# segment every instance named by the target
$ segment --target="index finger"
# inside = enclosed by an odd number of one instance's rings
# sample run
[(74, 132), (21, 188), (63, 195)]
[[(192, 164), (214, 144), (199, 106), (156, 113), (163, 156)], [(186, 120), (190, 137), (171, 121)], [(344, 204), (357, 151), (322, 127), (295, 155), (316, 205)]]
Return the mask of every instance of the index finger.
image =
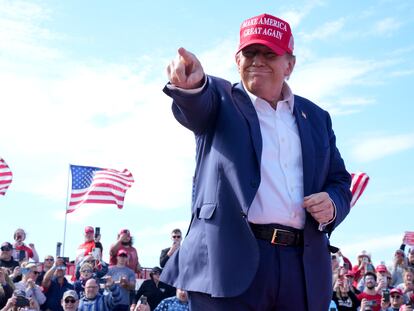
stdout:
[(192, 53), (188, 52), (185, 48), (181, 47), (178, 50), (178, 52), (180, 59), (181, 60), (186, 64), (193, 62), (193, 57)]

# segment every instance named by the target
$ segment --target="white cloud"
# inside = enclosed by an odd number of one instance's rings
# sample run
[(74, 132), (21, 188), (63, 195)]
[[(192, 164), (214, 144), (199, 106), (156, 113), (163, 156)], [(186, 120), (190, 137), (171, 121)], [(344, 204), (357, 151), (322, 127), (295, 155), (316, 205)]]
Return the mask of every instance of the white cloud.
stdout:
[(338, 34), (343, 28), (345, 24), (345, 18), (341, 18), (341, 19), (335, 21), (331, 21), (324, 24), (320, 27), (310, 33), (301, 33), (298, 35), (302, 36), (305, 41), (322, 40), (326, 39)]
[(379, 20), (375, 23), (372, 30), (372, 33), (378, 35), (382, 35), (389, 36), (396, 32), (400, 27), (401, 27), (402, 23), (394, 18), (390, 17)]
[(363, 162), (367, 162), (377, 160), (382, 158), (388, 156), (410, 149), (414, 147), (414, 136), (413, 132), (408, 134), (390, 135), (389, 136), (375, 135), (375, 137), (363, 138), (359, 139), (354, 148), (352, 152), (353, 157), (358, 161)]

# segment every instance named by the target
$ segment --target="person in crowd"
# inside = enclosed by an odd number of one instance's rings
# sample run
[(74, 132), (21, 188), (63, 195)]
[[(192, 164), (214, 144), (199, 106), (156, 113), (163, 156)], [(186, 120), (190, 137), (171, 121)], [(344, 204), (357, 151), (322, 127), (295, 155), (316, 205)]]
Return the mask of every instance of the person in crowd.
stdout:
[(91, 226), (86, 226), (84, 230), (84, 242), (78, 246), (77, 252), (76, 255), (75, 264), (79, 264), (84, 258), (86, 256), (93, 253), (93, 251), (95, 247), (95, 238), (94, 234), (95, 232), (93, 227)]
[(135, 247), (133, 247), (133, 237), (128, 229), (121, 229), (118, 234), (117, 241), (111, 245), (110, 250), (110, 265), (116, 266), (117, 262), (117, 254), (119, 250), (125, 250), (128, 256), (127, 266), (139, 275), (142, 269), (139, 260), (137, 251)]
[(394, 287), (403, 282), (403, 274), (405, 267), (406, 269), (407, 264), (404, 251), (400, 249), (397, 249), (394, 254), (394, 258), (393, 263), (390, 270), (392, 277), (392, 286), (395, 286)]
[[(35, 248), (35, 246), (33, 243), (29, 243), (27, 246), (24, 242), (26, 238), (26, 233), (23, 229), (19, 228), (14, 233), (14, 246), (13, 244), (14, 252), (14, 257), (20, 261), (20, 262), (25, 261), (29, 261), (27, 260), (31, 259), (35, 262), (39, 262), (39, 257)], [(20, 252), (23, 252), (24, 256), (19, 256)]]
[(109, 275), (106, 279), (106, 283), (105, 285), (109, 293), (103, 295), (99, 293), (99, 285), (94, 278), (89, 279), (86, 283), (85, 290), (85, 296), (81, 298), (79, 302), (78, 311), (89, 311), (93, 310), (106, 311), (110, 311), (114, 310), (114, 307), (119, 304), (121, 300), (121, 296), (119, 286), (115, 284), (111, 277)]
[(93, 270), (94, 278), (99, 279), (100, 279), (107, 274), (109, 268), (107, 263), (102, 260), (95, 259), (93, 255), (89, 254), (84, 257), (76, 266), (76, 270), (75, 275), (78, 280), (80, 276), (80, 270), (81, 266), (85, 263), (89, 263), (93, 268)]
[(357, 311), (360, 304), (359, 300), (355, 294), (351, 289), (352, 285), (351, 280), (346, 277), (346, 274), (339, 276), (336, 281), (334, 285), (334, 290), (332, 299), (335, 303), (339, 311)]
[(77, 311), (77, 310), (79, 303), (79, 298), (77, 294), (74, 290), (69, 290), (64, 293), (61, 301), (61, 305), (64, 311)]
[(414, 247), (411, 247), (408, 252), (407, 261), (407, 266), (412, 269), (414, 269)]
[(24, 262), (22, 265), (21, 274), (22, 272), (22, 280), (14, 285), (16, 290), (20, 290), (25, 291), (27, 298), (32, 298), (36, 301), (39, 306), (46, 302), (46, 298), (40, 287), (35, 283), (36, 279), (39, 274), (38, 268), (36, 264), (32, 263)]
[(403, 282), (397, 285), (396, 288), (400, 289), (402, 292), (404, 296), (404, 301), (407, 302), (409, 301), (409, 297), (414, 291), (414, 287), (413, 283), (414, 279), (414, 270), (410, 268), (406, 268), (403, 272)]
[(13, 255), (13, 248), (12, 244), (8, 242), (5, 242), (1, 244), (0, 260), (0, 267), (2, 267), (7, 268), (9, 272), (7, 273), (9, 274), (13, 273), (14, 269), (19, 266), (19, 262), (15, 260), (14, 259), (12, 253)]
[(377, 278), (375, 272), (366, 272), (363, 278), (365, 286), (363, 292), (362, 292), (356, 296), (361, 302), (361, 310), (365, 310), (369, 307), (374, 311), (380, 311), (381, 305), (382, 295), (377, 293), (376, 287), (377, 285)]
[(74, 289), (80, 298), (84, 297), (85, 292), (85, 288), (86, 282), (94, 276), (93, 267), (90, 263), (83, 263), (80, 269), (80, 275), (79, 279), (74, 282)]
[(160, 303), (155, 309), (154, 311), (189, 311), (188, 299), (188, 295), (186, 291), (177, 288), (176, 291), (176, 296), (171, 297), (163, 299)]
[(6, 268), (0, 267), (0, 309), (4, 307), (7, 303), (8, 299), (12, 297), (14, 289), (14, 285), (12, 281), (8, 275), (8, 272)]
[(135, 307), (139, 299), (142, 295), (147, 297), (148, 304), (152, 311), (154, 310), (160, 302), (164, 299), (175, 295), (177, 290), (173, 287), (160, 281), (160, 275), (163, 270), (159, 267), (153, 267), (150, 273), (150, 279), (146, 280), (142, 283), (135, 296), (134, 303), (131, 307), (132, 311)]
[(390, 301), (386, 304), (383, 300), (382, 302), (382, 306), (381, 311), (399, 311), (403, 304), (404, 304), (403, 295), (401, 290), (396, 288), (394, 288), (390, 290)]
[(40, 311), (40, 309), (39, 305), (36, 300), (36, 299), (28, 297), (27, 296), (26, 292), (22, 290), (15, 290), (12, 297), (8, 299), (7, 304), (0, 311)]
[(371, 259), (371, 255), (366, 251), (364, 250), (358, 255), (357, 260), (358, 263), (352, 267), (352, 270), (354, 274), (354, 281), (353, 286), (357, 288), (358, 288), (358, 283), (362, 280), (363, 283), (363, 276), (364, 276), (366, 272), (374, 272), (375, 270), (374, 266), (372, 264)]
[(384, 263), (380, 263), (375, 269), (376, 273), (378, 282), (382, 290), (383, 289), (388, 289), (392, 288), (391, 283), (390, 285), (389, 278), (387, 277), (391, 276), (391, 275), (386, 266)]
[(73, 285), (69, 283), (65, 277), (66, 269), (66, 265), (63, 258), (58, 257), (53, 265), (46, 273), (42, 282), (43, 289), (46, 294), (46, 302), (42, 305), (42, 309), (46, 310), (57, 311), (63, 311), (61, 304), (62, 297), (65, 292), (73, 289)]
[(119, 283), (120, 288), (121, 300), (118, 305), (114, 309), (114, 311), (128, 311), (130, 306), (131, 300), (130, 302), (131, 291), (135, 290), (136, 279), (134, 271), (127, 266), (128, 257), (128, 253), (123, 249), (119, 249), (117, 253), (117, 264), (114, 266), (110, 266), (108, 271), (107, 276), (111, 276), (115, 283)]
[(46, 273), (46, 272), (50, 270), (54, 264), (54, 257), (51, 255), (46, 255), (43, 262), (42, 270), (37, 278), (36, 283), (37, 285), (41, 285), (43, 280)]
[[(168, 82), (163, 91), (173, 99), (173, 113), (177, 121), (194, 133), (196, 140), (196, 168), (193, 187), (192, 221), (184, 242), (169, 260), (162, 275), (163, 281), (188, 290), (190, 308), (198, 310), (250, 310), (255, 306), (256, 310), (327, 310), (331, 300), (332, 280), (327, 236), (344, 220), (350, 209), (350, 176), (337, 148), (329, 114), (305, 98), (294, 95), (286, 81), (293, 71), (296, 59), (293, 53), (293, 36), (288, 23), (274, 16), (264, 14), (244, 20), (240, 29), (240, 43), (235, 58), (242, 82), (234, 85), (227, 81), (207, 75), (197, 57), (183, 48), (178, 49), (178, 56), (167, 67)], [(295, 299), (291, 299), (291, 292), (295, 292)]]
[(163, 268), (168, 260), (174, 253), (177, 249), (178, 250), (181, 244), (182, 239), (182, 235), (181, 230), (177, 228), (178, 229), (174, 229), (171, 233), (171, 237), (172, 243), (171, 247), (166, 248), (161, 251), (160, 258), (160, 267)]
[(346, 278), (349, 283), (350, 287), (350, 290), (355, 294), (357, 295), (361, 292), (353, 285), (354, 283), (354, 276), (355, 276), (353, 271), (351, 270), (349, 270), (345, 275)]

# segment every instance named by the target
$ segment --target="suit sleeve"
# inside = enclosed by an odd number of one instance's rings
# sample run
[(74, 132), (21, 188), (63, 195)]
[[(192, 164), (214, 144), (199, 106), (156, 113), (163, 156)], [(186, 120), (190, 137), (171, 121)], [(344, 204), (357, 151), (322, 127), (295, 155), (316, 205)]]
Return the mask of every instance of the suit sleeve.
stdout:
[(171, 89), (166, 86), (162, 91), (173, 99), (172, 110), (177, 121), (197, 135), (203, 134), (215, 118), (217, 110), (218, 101), (215, 100), (216, 95), (214, 91), (214, 81), (211, 77), (206, 76), (207, 81), (203, 89), (197, 93), (190, 93), (181, 91), (178, 89)]
[(169, 256), (167, 254), (170, 249), (171, 248), (166, 248), (161, 251), (160, 258), (160, 267), (163, 268), (164, 268), (165, 265), (169, 258)]

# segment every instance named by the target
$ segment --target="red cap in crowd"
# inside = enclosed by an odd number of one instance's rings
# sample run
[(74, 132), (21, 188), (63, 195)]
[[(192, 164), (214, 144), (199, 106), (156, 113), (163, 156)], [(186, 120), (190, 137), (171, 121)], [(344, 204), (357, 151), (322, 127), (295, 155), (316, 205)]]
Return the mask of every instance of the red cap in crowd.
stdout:
[(294, 42), (290, 26), (287, 22), (274, 16), (268, 14), (264, 14), (247, 19), (241, 24), (240, 31), (240, 43), (236, 54), (244, 48), (253, 44), (261, 44), (266, 46), (272, 50), (278, 55), (282, 55), (286, 53), (293, 54)]
[(91, 226), (86, 226), (84, 230), (85, 234), (90, 233), (94, 233), (94, 228)]
[(398, 288), (393, 288), (390, 290), (390, 294), (396, 294), (394, 293), (401, 295), (402, 297), (403, 293), (402, 290)]
[(117, 256), (119, 256), (123, 255), (128, 256), (128, 253), (125, 251), (127, 250), (121, 249), (119, 251), (118, 249)]
[(388, 272), (387, 267), (385, 265), (381, 264), (376, 267), (376, 272)]
[(127, 229), (121, 229), (119, 233), (119, 235), (124, 234), (128, 234), (126, 235), (130, 236), (130, 231)]

